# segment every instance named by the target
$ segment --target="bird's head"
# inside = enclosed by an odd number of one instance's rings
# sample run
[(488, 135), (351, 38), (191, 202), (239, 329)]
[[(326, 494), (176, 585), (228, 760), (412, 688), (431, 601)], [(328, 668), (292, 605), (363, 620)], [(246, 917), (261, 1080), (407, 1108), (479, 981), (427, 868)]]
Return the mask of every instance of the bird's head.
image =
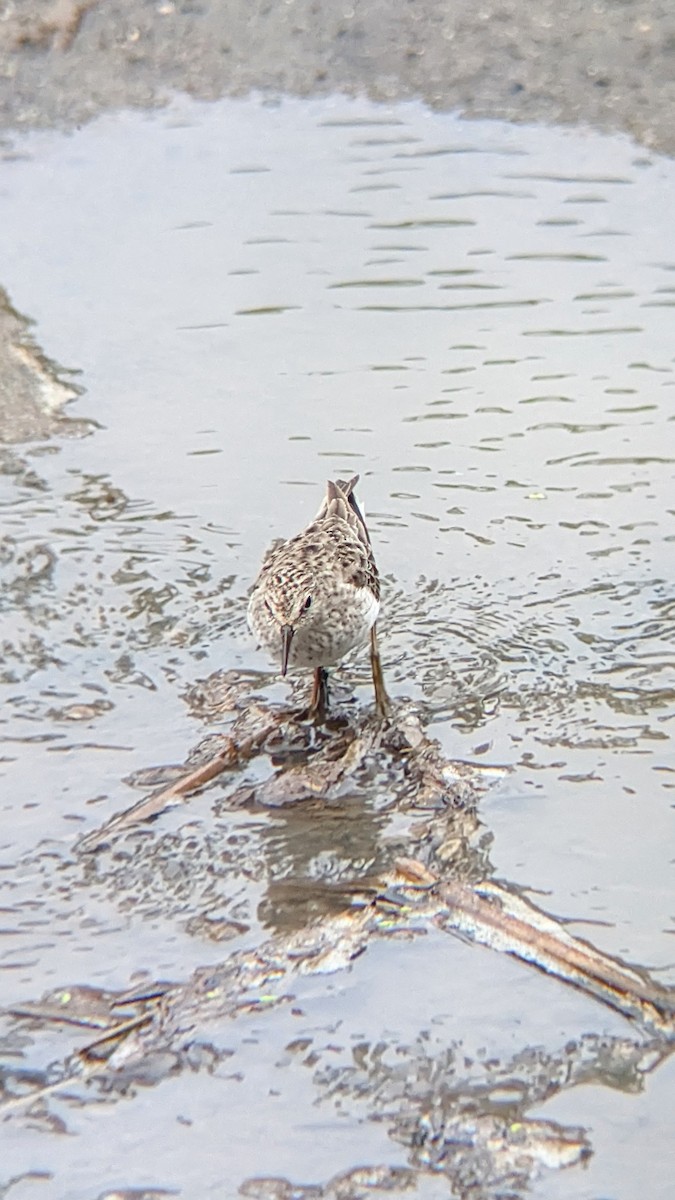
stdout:
[(269, 582), (264, 601), (265, 607), (279, 629), (281, 661), (281, 674), (285, 675), (287, 671), (292, 642), (299, 628), (306, 624), (310, 618), (313, 603), (312, 580), (308, 577), (302, 577), (292, 581), (277, 576)]

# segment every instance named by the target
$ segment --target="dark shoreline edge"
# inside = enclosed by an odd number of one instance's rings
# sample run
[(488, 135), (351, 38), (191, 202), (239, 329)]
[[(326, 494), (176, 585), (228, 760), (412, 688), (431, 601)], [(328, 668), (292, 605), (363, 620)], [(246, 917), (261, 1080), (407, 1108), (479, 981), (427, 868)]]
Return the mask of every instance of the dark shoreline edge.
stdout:
[(302, 96), (341, 93), (388, 101), (419, 98), (435, 108), (518, 122), (581, 124), (628, 133), (645, 146), (667, 154), (675, 153), (675, 8), (664, 0), (564, 0), (483, 0), (307, 0), (156, 0), (26, 0), (6, 7), (0, 26), (0, 126), (6, 131), (49, 127), (71, 128), (111, 109), (158, 106), (178, 91), (206, 100), (258, 90)]

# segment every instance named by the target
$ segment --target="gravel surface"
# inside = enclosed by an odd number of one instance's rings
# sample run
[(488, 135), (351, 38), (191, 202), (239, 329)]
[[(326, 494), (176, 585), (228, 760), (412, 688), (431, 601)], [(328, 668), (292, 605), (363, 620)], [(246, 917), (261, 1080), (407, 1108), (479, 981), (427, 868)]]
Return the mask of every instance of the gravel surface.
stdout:
[(562, 0), (263, 0), (4, 0), (0, 0), (0, 121), (5, 129), (77, 124), (108, 108), (161, 104), (172, 91), (184, 91), (204, 99), (262, 89), (305, 95), (340, 91), (389, 100), (419, 96), (435, 107), (518, 121), (581, 122), (629, 132), (645, 145), (669, 154), (675, 148), (675, 6), (665, 0)]

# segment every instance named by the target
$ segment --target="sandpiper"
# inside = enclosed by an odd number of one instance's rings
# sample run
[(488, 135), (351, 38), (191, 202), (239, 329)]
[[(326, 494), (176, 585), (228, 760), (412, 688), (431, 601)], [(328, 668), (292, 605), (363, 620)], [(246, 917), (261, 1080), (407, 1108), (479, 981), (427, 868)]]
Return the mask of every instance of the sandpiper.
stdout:
[(371, 663), (377, 708), (383, 716), (388, 708), (376, 638), (376, 622), (380, 605), (380, 583), (368, 532), (354, 494), (359, 475), (348, 481), (327, 481), (327, 494), (314, 520), (298, 536), (274, 545), (266, 554), (248, 605), (248, 625), (259, 643), (279, 662), (283, 676), (289, 667), (313, 667), (314, 681), (309, 711), (312, 716), (323, 717), (327, 702), (327, 667), (336, 663), (351, 650), (370, 641)]

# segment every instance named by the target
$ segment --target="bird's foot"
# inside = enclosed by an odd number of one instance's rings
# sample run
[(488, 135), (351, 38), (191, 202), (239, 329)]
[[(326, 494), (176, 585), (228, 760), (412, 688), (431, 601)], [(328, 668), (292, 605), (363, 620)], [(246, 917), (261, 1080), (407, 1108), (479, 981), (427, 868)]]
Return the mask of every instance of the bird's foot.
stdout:
[(328, 673), (324, 667), (315, 668), (312, 691), (309, 704), (308, 715), (315, 723), (320, 724), (325, 722), (328, 711), (329, 696), (328, 687)]
[(310, 721), (317, 725), (325, 724), (328, 712), (328, 674), (325, 668), (320, 667), (315, 669), (312, 690), (308, 707), (293, 712), (294, 719), (300, 722)]

